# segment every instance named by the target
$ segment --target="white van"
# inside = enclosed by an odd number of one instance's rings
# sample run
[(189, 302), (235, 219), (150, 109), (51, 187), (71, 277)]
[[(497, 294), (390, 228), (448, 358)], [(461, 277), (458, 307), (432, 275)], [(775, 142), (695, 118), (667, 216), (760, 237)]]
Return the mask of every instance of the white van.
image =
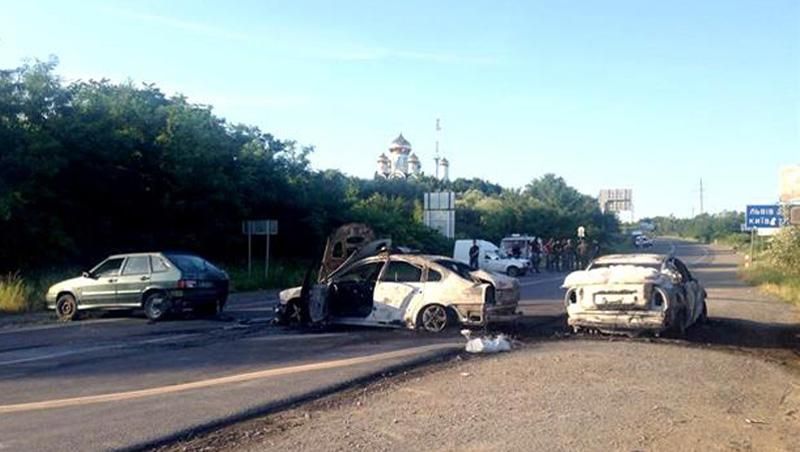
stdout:
[[(484, 270), (497, 273), (504, 273), (513, 277), (524, 275), (528, 272), (530, 265), (529, 260), (511, 258), (502, 253), (498, 247), (492, 243), (484, 240), (477, 240), (476, 242), (480, 250), (479, 259), (479, 267)], [(455, 241), (453, 258), (469, 265), (469, 251), (473, 244), (473, 240), (465, 239)]]

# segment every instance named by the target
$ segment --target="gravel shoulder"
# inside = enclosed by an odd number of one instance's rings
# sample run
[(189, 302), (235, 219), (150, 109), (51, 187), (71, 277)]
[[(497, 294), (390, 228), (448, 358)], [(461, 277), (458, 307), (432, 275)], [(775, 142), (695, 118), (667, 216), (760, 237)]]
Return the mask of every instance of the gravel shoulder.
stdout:
[(665, 450), (800, 450), (800, 377), (784, 367), (755, 357), (677, 345), (616, 340), (592, 340), (576, 339), (528, 344), (513, 353), (484, 358), (456, 360), (440, 367), (374, 383), (367, 388), (353, 391), (172, 446), (166, 450), (227, 450), (248, 451), (271, 450)]
[(708, 289), (711, 324), (693, 329), (686, 339), (629, 339), (565, 335), (558, 325), (528, 333), (521, 332), (522, 343), (512, 353), (485, 357), (464, 357), (452, 362), (376, 382), (366, 388), (352, 390), (276, 414), (242, 423), (167, 447), (171, 451), (227, 450), (244, 451), (277, 450), (740, 450), (800, 450), (800, 332), (798, 312), (794, 307), (764, 296), (736, 279), (737, 256), (722, 249), (714, 249), (712, 258), (699, 260), (693, 270)]

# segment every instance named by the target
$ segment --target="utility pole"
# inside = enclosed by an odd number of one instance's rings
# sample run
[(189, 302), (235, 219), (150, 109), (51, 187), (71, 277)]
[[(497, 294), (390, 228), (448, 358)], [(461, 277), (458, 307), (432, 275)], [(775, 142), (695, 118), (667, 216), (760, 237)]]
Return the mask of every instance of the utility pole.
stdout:
[(704, 196), (703, 181), (701, 177), (700, 179), (699, 193), (700, 199), (700, 214), (701, 216), (704, 212)]
[(439, 164), (440, 160), (439, 147), (439, 137), (441, 129), (440, 124), (440, 120), (441, 119), (437, 118), (435, 128), (436, 135), (435, 148), (435, 155), (434, 159), (435, 163), (435, 177), (438, 181), (439, 177)]

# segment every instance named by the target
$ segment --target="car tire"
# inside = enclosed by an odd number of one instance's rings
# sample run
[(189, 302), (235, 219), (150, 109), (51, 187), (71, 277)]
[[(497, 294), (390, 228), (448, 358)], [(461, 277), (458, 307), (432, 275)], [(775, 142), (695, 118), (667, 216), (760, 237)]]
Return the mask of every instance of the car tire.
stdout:
[(509, 266), (507, 269), (507, 275), (511, 277), (516, 277), (520, 275), (520, 270), (518, 267), (514, 266)]
[(77, 302), (74, 296), (70, 294), (64, 294), (59, 296), (56, 302), (55, 309), (56, 314), (59, 320), (65, 322), (74, 320), (77, 318), (78, 310)]
[(198, 306), (193, 309), (196, 314), (201, 317), (215, 317), (222, 312), (222, 305), (217, 301), (211, 303), (206, 303)]
[(705, 299), (704, 299), (702, 303), (702, 308), (700, 316), (698, 318), (698, 323), (702, 325), (707, 324), (709, 323), (707, 308), (707, 303)]
[(682, 307), (676, 314), (674, 318), (674, 323), (671, 327), (671, 331), (674, 337), (679, 338), (683, 338), (686, 336), (687, 326), (687, 310)]
[(309, 316), (308, 309), (304, 309), (303, 303), (299, 300), (293, 300), (288, 303), (286, 307), (285, 322), (286, 325), (295, 327), (305, 325), (310, 321)]
[(426, 332), (433, 333), (440, 333), (446, 330), (451, 323), (451, 317), (447, 310), (444, 306), (437, 304), (432, 304), (424, 307), (419, 313), (417, 325)]
[(169, 312), (171, 308), (171, 302), (166, 293), (159, 291), (151, 292), (147, 295), (143, 304), (144, 313), (150, 321), (156, 321), (163, 320)]

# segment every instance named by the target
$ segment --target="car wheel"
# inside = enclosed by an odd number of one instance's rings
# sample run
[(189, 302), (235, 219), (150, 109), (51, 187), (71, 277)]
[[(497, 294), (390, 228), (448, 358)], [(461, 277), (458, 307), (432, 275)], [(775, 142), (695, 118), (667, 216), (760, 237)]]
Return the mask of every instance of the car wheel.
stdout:
[(78, 311), (76, 299), (70, 293), (59, 296), (56, 302), (55, 310), (59, 320), (64, 321), (69, 321), (74, 320), (77, 316)]
[(425, 307), (421, 312), (419, 316), (419, 324), (426, 332), (438, 333), (444, 331), (448, 326), (449, 320), (447, 311), (444, 306), (434, 304)]
[(520, 272), (520, 269), (514, 266), (510, 266), (507, 270), (507, 275), (512, 277), (516, 277), (519, 276)]
[(162, 292), (151, 292), (146, 298), (143, 305), (145, 314), (149, 320), (154, 321), (162, 320), (170, 310), (171, 306), (171, 302), (166, 294)]
[(297, 301), (291, 301), (287, 304), (286, 309), (285, 319), (287, 324), (291, 326), (296, 326), (305, 325), (308, 321), (308, 313), (300, 301), (296, 300)]
[(702, 303), (701, 313), (698, 319), (698, 323), (701, 324), (706, 324), (709, 322), (707, 310), (707, 304), (705, 298)]
[(674, 317), (674, 323), (671, 328), (672, 332), (675, 337), (681, 338), (685, 337), (687, 326), (687, 321), (686, 319), (687, 315), (687, 311), (685, 308), (681, 308)]
[(203, 304), (198, 306), (194, 308), (195, 313), (200, 316), (205, 317), (213, 317), (218, 315), (223, 310), (221, 305), (218, 301), (214, 301), (216, 302)]

